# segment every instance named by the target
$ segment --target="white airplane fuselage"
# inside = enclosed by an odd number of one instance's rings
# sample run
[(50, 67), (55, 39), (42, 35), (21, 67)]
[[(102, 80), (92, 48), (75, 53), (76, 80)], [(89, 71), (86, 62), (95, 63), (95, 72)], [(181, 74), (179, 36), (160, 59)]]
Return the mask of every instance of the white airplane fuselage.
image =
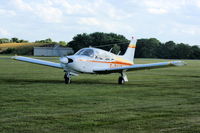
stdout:
[[(93, 74), (95, 73), (94, 70), (103, 69), (114, 68), (126, 66), (133, 65), (133, 62), (127, 60), (122, 57), (123, 56), (116, 55), (110, 52), (95, 48), (85, 48), (83, 49), (79, 50), (75, 55), (71, 56), (67, 56), (67, 58), (69, 58), (73, 60), (73, 62), (72, 63), (62, 64), (66, 71), (70, 71), (84, 73), (89, 73)], [(93, 51), (93, 53), (91, 56), (78, 54), (80, 50), (84, 51), (83, 52), (88, 50), (89, 51)]]

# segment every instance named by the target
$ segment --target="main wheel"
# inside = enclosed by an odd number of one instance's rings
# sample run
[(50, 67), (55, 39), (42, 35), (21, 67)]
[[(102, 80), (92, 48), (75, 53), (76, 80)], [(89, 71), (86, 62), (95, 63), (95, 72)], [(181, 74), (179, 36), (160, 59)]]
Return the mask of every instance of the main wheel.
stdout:
[(71, 79), (67, 77), (65, 79), (65, 84), (70, 84), (71, 83)]
[(124, 78), (120, 76), (118, 80), (118, 84), (124, 84), (125, 82)]
[(71, 81), (70, 77), (67, 77), (65, 73), (64, 78), (65, 80), (65, 84), (70, 84), (71, 82)]

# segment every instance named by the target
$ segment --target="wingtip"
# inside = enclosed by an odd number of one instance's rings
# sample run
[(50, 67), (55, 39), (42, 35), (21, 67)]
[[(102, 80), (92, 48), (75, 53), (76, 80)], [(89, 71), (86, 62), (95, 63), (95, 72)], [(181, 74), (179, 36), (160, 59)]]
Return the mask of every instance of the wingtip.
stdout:
[(17, 56), (12, 56), (11, 59), (15, 59), (16, 57)]
[(183, 61), (175, 61), (171, 62), (173, 65), (178, 66), (182, 66), (187, 65), (187, 63)]
[(14, 56), (12, 56), (11, 59), (15, 59), (19, 56), (16, 55)]

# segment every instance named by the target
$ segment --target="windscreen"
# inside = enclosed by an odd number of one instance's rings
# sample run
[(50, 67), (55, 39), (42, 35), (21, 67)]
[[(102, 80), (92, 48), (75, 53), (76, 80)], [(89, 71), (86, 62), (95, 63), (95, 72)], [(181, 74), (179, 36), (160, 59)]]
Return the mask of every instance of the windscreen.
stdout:
[(79, 51), (75, 54), (78, 55), (82, 55), (92, 57), (94, 56), (94, 52), (93, 49), (83, 49)]

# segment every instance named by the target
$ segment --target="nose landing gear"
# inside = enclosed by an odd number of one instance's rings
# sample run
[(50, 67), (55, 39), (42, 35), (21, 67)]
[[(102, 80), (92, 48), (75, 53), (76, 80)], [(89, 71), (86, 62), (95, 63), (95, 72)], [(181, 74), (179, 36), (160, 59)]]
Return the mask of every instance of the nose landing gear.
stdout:
[(71, 77), (70, 73), (65, 73), (64, 77), (65, 81), (65, 84), (70, 84), (71, 82)]

